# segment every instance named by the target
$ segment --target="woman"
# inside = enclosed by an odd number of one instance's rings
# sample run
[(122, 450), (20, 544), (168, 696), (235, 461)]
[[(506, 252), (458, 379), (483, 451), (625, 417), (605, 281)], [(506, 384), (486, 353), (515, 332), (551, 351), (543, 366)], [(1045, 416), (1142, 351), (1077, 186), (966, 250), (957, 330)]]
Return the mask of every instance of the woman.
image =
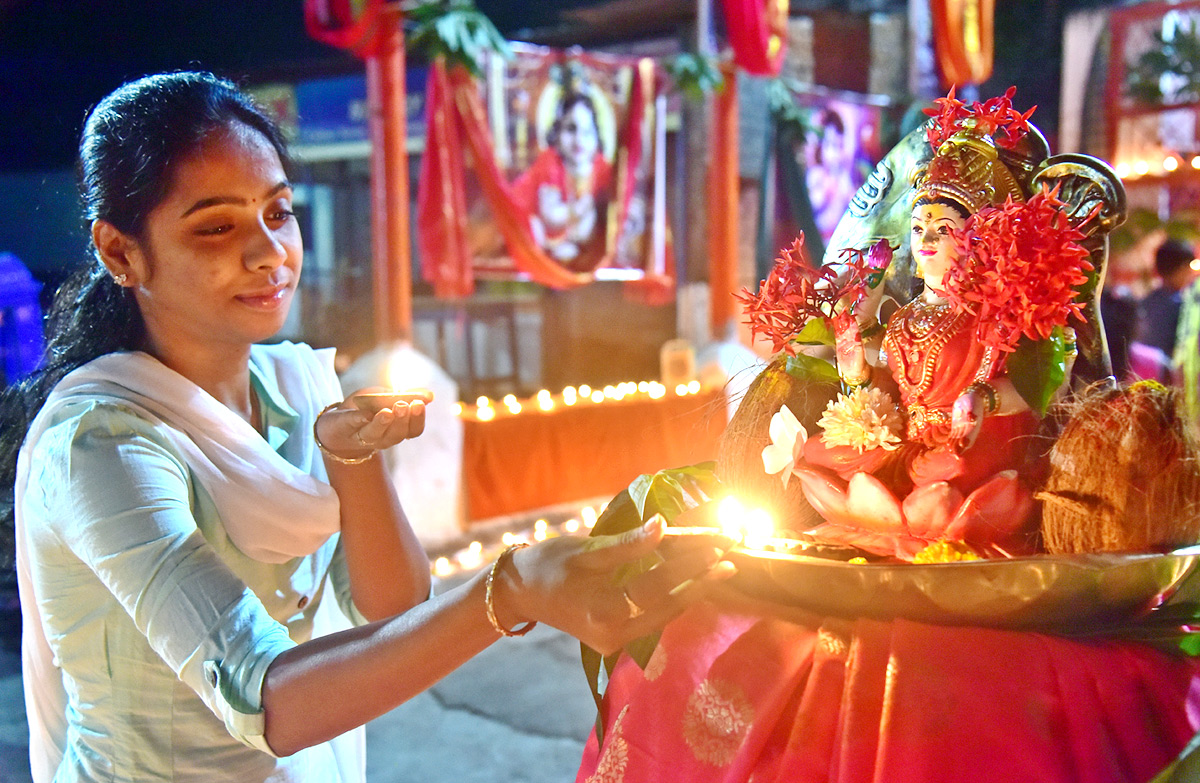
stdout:
[[(369, 416), (341, 397), (330, 353), (295, 344), (257, 345), (282, 327), (302, 269), (302, 250), (279, 128), (231, 84), (206, 73), (174, 73), (132, 81), (101, 101), (87, 119), (80, 147), (80, 173), (96, 262), (78, 271), (58, 294), (51, 315), (47, 366), (7, 402), (5, 440), (22, 448), (15, 467), (17, 560), (24, 620), (23, 657), (34, 780), (353, 781), (364, 773), (332, 740), (428, 687), (493, 641), (547, 621), (607, 651), (660, 625), (710, 581), (727, 574), (711, 537), (664, 552), (662, 564), (620, 585), (613, 569), (654, 552), (663, 531), (653, 522), (622, 540), (559, 539), (506, 553), (462, 587), (431, 598), (428, 564), (376, 452), (422, 433), (424, 403), (400, 403)], [(316, 638), (334, 602), (360, 627)], [(12, 448), (5, 448), (4, 476), (13, 477)]]

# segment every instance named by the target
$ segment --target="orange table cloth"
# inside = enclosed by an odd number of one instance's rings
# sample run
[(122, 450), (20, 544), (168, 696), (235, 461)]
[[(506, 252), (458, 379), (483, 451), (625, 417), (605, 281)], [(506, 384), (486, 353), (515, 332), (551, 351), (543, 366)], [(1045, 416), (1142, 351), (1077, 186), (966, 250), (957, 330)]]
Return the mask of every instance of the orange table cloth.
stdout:
[(656, 400), (644, 395), (597, 404), (580, 400), (575, 406), (557, 405), (552, 411), (527, 410), (514, 417), (501, 408), (490, 422), (464, 418), (464, 443), (463, 466), (468, 519), (474, 521), (618, 493), (639, 475), (715, 459), (718, 439), (727, 422), (725, 396), (720, 390), (682, 396), (671, 394)]

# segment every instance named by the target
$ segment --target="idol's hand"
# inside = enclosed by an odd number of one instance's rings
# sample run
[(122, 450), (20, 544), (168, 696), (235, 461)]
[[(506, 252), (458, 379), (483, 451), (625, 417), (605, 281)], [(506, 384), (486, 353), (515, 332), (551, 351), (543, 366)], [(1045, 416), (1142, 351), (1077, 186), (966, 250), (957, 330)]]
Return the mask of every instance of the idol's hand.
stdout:
[(985, 414), (985, 402), (981, 394), (974, 390), (968, 390), (959, 396), (952, 405), (950, 435), (951, 442), (964, 449), (972, 446), (979, 434)]
[[(322, 412), (315, 423), (315, 431), (320, 442), (328, 452), (344, 459), (357, 459), (420, 435), (425, 428), (425, 402), (420, 399), (410, 401), (400, 400), (389, 406), (383, 407), (374, 414), (353, 404), (348, 400)], [(359, 390), (352, 396), (387, 391), (380, 386)]]
[[(497, 600), (497, 613), (508, 628), (528, 620), (543, 622), (568, 633), (604, 655), (614, 652), (626, 643), (661, 628), (693, 601), (705, 594), (711, 585), (736, 573), (735, 565), (721, 559), (734, 542), (717, 532), (664, 537), (664, 522), (658, 515), (643, 526), (619, 535), (584, 538), (566, 536), (550, 539), (513, 553), (511, 564), (498, 573), (502, 584)], [(621, 575), (638, 561), (648, 557), (660, 560), (652, 568), (626, 578)]]
[(835, 347), (839, 377), (849, 386), (862, 386), (870, 380), (871, 368), (867, 362), (859, 323), (850, 310), (844, 310), (833, 319), (833, 326), (835, 334)]

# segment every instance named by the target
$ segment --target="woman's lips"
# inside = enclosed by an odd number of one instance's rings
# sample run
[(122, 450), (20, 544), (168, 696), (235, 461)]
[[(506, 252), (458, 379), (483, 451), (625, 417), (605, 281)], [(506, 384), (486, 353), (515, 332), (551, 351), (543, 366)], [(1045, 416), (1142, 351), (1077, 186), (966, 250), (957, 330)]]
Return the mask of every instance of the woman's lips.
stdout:
[(281, 286), (273, 288), (247, 294), (239, 295), (236, 299), (250, 306), (263, 309), (271, 309), (280, 305), (284, 300), (289, 290), (289, 286)]

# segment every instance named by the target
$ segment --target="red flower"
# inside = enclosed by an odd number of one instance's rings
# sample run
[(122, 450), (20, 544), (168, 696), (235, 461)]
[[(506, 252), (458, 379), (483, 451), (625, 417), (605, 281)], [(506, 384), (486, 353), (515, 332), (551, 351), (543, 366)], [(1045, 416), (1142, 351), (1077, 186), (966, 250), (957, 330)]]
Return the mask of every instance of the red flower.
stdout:
[(978, 339), (1003, 351), (1013, 351), (1022, 335), (1034, 340), (1048, 338), (1056, 327), (1066, 326), (1071, 317), (1082, 318), (1083, 301), (1077, 301), (1077, 287), (1084, 284), (1092, 267), (1089, 252), (1079, 243), (1085, 236), (1070, 224), (1057, 189), (1044, 189), (1025, 203), (1009, 200), (999, 208), (984, 208), (970, 218), (959, 236), (959, 258), (946, 277), (947, 298), (955, 305), (979, 317)]
[(983, 103), (975, 102), (969, 106), (956, 99), (953, 87), (947, 97), (935, 99), (935, 108), (925, 109), (924, 113), (937, 119), (926, 131), (926, 137), (932, 149), (936, 151), (942, 143), (961, 130), (972, 128), (980, 134), (991, 136), (998, 146), (1011, 149), (1030, 131), (1028, 120), (1036, 107), (1030, 108), (1024, 115), (1012, 108), (1012, 99), (1015, 94), (1015, 87), (1011, 87), (1001, 96), (997, 96)]
[(821, 318), (829, 325), (840, 311), (851, 308), (861, 300), (869, 286), (873, 287), (890, 262), (893, 249), (882, 239), (865, 254), (857, 249), (846, 249), (839, 253), (845, 265), (815, 267), (809, 262), (802, 232), (791, 247), (783, 250), (768, 276), (761, 284), (757, 294), (747, 289), (735, 295), (742, 305), (753, 336), (770, 338), (775, 353), (784, 350), (794, 354), (795, 347), (792, 341), (812, 319)]

